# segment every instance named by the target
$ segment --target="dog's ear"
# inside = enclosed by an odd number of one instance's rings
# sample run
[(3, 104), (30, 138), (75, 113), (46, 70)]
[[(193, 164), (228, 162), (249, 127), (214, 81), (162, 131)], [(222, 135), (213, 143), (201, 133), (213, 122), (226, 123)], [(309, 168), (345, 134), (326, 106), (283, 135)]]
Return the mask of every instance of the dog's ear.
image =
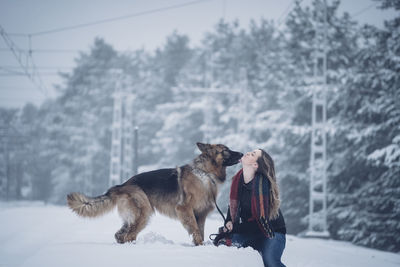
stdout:
[(201, 152), (206, 152), (207, 150), (210, 146), (209, 144), (206, 144), (198, 142), (196, 143)]

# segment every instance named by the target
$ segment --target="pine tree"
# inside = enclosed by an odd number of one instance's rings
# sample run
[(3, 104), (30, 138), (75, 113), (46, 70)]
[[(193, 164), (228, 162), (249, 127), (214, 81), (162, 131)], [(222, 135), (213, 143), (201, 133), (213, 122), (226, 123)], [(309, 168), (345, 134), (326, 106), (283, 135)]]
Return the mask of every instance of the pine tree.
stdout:
[[(281, 190), (282, 194), (282, 207), (286, 214), (289, 233), (298, 233), (306, 229), (309, 200), (309, 168), (311, 131), (310, 133), (312, 97), (312, 85), (309, 78), (313, 76), (313, 54), (315, 50), (316, 34), (316, 25), (322, 23), (324, 19), (321, 11), (322, 1), (315, 0), (310, 7), (302, 7), (298, 2), (288, 17), (286, 23), (286, 28), (283, 32), (285, 37), (285, 44), (283, 56), (285, 57), (284, 69), (282, 70), (285, 83), (282, 87), (284, 88), (278, 96), (278, 101), (287, 119), (288, 127), (282, 129), (279, 135), (283, 140), (284, 145), (280, 150), (285, 152), (280, 154), (278, 161), (284, 163), (280, 176), (282, 180)], [(340, 16), (338, 13), (339, 1), (328, 4), (327, 11), (327, 74), (330, 87), (326, 88), (328, 95), (328, 101), (334, 93), (331, 88), (335, 88), (336, 84), (340, 83), (343, 74), (351, 64), (352, 60), (357, 49), (357, 32), (355, 28), (355, 24), (347, 14)], [(328, 160), (333, 158), (328, 152)], [(332, 114), (328, 107), (328, 116)], [(329, 138), (328, 148), (331, 142)]]
[(110, 129), (112, 114), (112, 96), (114, 85), (109, 73), (112, 68), (118, 67), (118, 57), (113, 48), (100, 39), (96, 39), (90, 53), (81, 55), (76, 61), (78, 65), (71, 74), (65, 75), (65, 84), (59, 87), (60, 96), (54, 101), (52, 111), (47, 114), (49, 121), (47, 127), (50, 132), (48, 138), (51, 146), (55, 146), (53, 150), (49, 148), (56, 163), (51, 172), (54, 189), (52, 196), (52, 202), (65, 202), (64, 197), (67, 192), (78, 190), (92, 195), (103, 192), (108, 183), (109, 169)]
[[(355, 65), (346, 76), (346, 82), (340, 89), (334, 103), (338, 115), (335, 122), (338, 130), (335, 135), (336, 143), (335, 157), (339, 161), (334, 163), (334, 171), (331, 182), (334, 190), (332, 198), (330, 222), (330, 230), (334, 237), (351, 241), (358, 244), (397, 252), (400, 251), (400, 237), (396, 234), (400, 229), (400, 217), (398, 207), (400, 203), (400, 105), (400, 75), (400, 56), (400, 16), (386, 22), (383, 30), (370, 26), (363, 26), (362, 30), (364, 43), (356, 58)], [(382, 7), (393, 7), (398, 11), (400, 8), (398, 1), (382, 1)]]

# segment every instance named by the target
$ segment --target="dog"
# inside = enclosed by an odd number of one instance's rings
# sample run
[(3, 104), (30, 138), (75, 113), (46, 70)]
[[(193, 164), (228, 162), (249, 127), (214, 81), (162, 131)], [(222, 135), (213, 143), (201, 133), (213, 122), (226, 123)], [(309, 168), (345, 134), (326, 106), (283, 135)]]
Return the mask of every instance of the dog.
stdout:
[(121, 229), (116, 232), (115, 238), (118, 243), (122, 243), (135, 241), (140, 231), (144, 229), (148, 222), (150, 217), (156, 210), (160, 213), (179, 220), (191, 236), (195, 245), (201, 245), (204, 240), (204, 226), (207, 215), (214, 209), (216, 196), (218, 192), (218, 186), (226, 180), (226, 168), (238, 163), (243, 154), (232, 150), (221, 144), (212, 144), (196, 143), (202, 153), (189, 164), (174, 168), (156, 170), (135, 175), (124, 183), (110, 188), (105, 194), (95, 197), (89, 197), (79, 193), (70, 193), (67, 197), (68, 206), (81, 217), (97, 217), (110, 211), (116, 206), (119, 214), (123, 221)]

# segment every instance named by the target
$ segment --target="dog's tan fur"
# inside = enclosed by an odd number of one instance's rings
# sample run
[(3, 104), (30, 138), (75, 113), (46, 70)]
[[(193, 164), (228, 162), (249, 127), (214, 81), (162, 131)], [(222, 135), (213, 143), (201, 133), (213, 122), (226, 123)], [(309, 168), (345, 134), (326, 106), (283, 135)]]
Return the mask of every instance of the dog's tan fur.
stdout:
[(226, 167), (237, 163), (241, 153), (232, 151), (223, 145), (214, 145), (198, 143), (199, 148), (203, 153), (195, 158), (192, 163), (177, 168), (171, 172), (176, 179), (168, 180), (168, 185), (175, 186), (172, 184), (176, 181), (176, 189), (164, 189), (151, 190), (158, 185), (146, 182), (146, 187), (140, 185), (136, 175), (123, 184), (110, 188), (106, 194), (92, 198), (79, 193), (72, 193), (67, 196), (67, 201), (70, 208), (79, 215), (85, 217), (96, 217), (110, 211), (116, 206), (123, 221), (123, 226), (115, 235), (117, 242), (122, 243), (134, 241), (141, 230), (145, 227), (155, 210), (172, 218), (178, 219), (192, 236), (195, 245), (201, 245), (204, 239), (204, 228), (206, 217), (214, 208), (214, 200), (218, 192), (218, 185), (224, 182), (226, 178)]

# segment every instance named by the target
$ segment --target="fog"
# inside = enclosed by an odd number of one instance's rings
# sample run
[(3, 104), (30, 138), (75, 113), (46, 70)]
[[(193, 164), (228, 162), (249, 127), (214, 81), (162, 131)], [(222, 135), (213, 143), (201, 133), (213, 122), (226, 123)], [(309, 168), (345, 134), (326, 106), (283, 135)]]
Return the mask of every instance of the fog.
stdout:
[[(84, 20), (78, 20), (80, 12), (74, 13), (74, 4), (56, 7), (54, 14), (39, 6), (27, 11), (30, 4), (24, 3), (20, 8), (27, 17), (43, 12), (34, 30), (24, 19), (13, 20), (14, 5), (6, 1), (0, 4), (3, 13), (10, 13), (0, 19), (1, 41), (0, 62), (0, 201), (37, 201), (65, 206), (66, 193), (79, 191), (89, 195), (98, 195), (107, 190), (114, 176), (122, 183), (137, 172), (184, 165), (200, 153), (195, 142), (222, 143), (233, 150), (245, 152), (257, 148), (265, 148), (275, 161), (283, 211), (289, 234), (303, 235), (309, 228), (310, 178), (313, 174), (313, 151), (318, 139), (324, 140), (323, 167), (326, 177), (327, 229), (331, 238), (392, 252), (400, 252), (400, 236), (393, 234), (400, 231), (400, 71), (399, 4), (395, 1), (384, 0), (366, 3), (355, 7), (347, 2), (329, 1), (324, 18), (323, 1), (287, 1), (271, 8), (269, 17), (256, 12), (254, 7), (243, 9), (244, 17), (235, 18), (237, 5), (228, 1), (219, 1), (217, 11), (207, 9), (213, 1), (161, 3), (157, 6), (138, 5), (127, 17), (137, 17), (137, 25), (130, 30), (132, 24), (116, 27), (115, 21), (126, 19), (123, 13), (115, 13), (127, 3), (107, 8), (101, 3), (100, 17), (87, 6), (82, 7), (90, 15)], [(230, 178), (241, 166), (228, 167), (228, 180), (220, 190), (218, 203), (226, 211), (229, 196)], [(376, 13), (368, 21), (364, 15), (372, 10)], [(57, 21), (58, 9), (66, 9)], [(157, 34), (163, 23), (165, 30)], [(316, 113), (313, 121), (313, 107)]]

